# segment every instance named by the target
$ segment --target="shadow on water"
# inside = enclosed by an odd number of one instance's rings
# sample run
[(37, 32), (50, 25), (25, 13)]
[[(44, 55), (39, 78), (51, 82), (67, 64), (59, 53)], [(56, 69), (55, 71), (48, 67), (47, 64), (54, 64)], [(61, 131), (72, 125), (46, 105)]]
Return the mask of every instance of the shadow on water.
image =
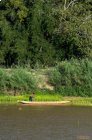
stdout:
[(90, 107), (80, 107), (60, 106), (31, 106), (5, 105), (0, 105), (0, 140), (92, 140), (92, 108)]

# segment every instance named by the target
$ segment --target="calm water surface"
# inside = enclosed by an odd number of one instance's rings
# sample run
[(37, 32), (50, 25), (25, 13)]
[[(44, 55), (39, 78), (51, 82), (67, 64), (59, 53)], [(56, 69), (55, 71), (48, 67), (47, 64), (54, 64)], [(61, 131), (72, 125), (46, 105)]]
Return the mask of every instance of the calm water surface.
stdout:
[(4, 105), (0, 105), (0, 140), (92, 140), (92, 107), (80, 107), (62, 106), (30, 106)]

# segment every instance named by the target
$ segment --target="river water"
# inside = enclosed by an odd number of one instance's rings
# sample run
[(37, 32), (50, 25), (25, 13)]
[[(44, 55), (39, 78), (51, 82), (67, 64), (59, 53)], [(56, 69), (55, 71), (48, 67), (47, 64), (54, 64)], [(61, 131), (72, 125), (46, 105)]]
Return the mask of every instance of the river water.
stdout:
[(62, 106), (28, 106), (8, 105), (0, 105), (0, 140), (92, 140), (92, 107), (80, 107)]

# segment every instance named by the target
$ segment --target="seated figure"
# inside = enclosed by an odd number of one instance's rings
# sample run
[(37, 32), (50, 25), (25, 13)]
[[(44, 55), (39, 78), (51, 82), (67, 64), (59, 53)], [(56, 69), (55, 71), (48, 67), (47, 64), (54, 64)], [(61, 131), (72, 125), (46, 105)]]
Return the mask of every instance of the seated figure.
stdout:
[(33, 94), (29, 96), (29, 101), (33, 101), (33, 96), (34, 98), (35, 93), (31, 93)]

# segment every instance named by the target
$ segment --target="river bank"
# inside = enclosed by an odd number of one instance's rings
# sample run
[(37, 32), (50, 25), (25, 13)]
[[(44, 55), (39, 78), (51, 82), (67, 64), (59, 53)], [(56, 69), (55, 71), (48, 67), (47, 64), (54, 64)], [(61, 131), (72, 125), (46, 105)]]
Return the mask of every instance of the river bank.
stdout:
[[(29, 99), (30, 94), (26, 94), (24, 95), (19, 95), (15, 96), (7, 95), (8, 96), (4, 95), (0, 96), (0, 103), (16, 103), (18, 101), (23, 101), (21, 100), (28, 101)], [(46, 95), (41, 94), (37, 94), (33, 99), (33, 101), (62, 101), (63, 99), (61, 95), (57, 94), (50, 94), (52, 95), (48, 94), (44, 94)]]
[[(36, 95), (34, 99), (32, 100), (34, 101), (41, 102), (45, 101), (43, 102), (53, 101), (51, 102), (59, 101), (57, 102), (62, 101), (70, 101), (70, 103), (66, 105), (77, 106), (92, 106), (92, 97), (88, 98), (90, 97), (61, 97), (63, 96), (56, 94), (58, 95)], [(0, 96), (0, 104), (8, 104), (6, 103), (11, 104), (18, 104), (17, 101), (23, 101), (21, 100), (28, 101), (29, 97), (28, 95), (21, 95), (19, 96)]]

